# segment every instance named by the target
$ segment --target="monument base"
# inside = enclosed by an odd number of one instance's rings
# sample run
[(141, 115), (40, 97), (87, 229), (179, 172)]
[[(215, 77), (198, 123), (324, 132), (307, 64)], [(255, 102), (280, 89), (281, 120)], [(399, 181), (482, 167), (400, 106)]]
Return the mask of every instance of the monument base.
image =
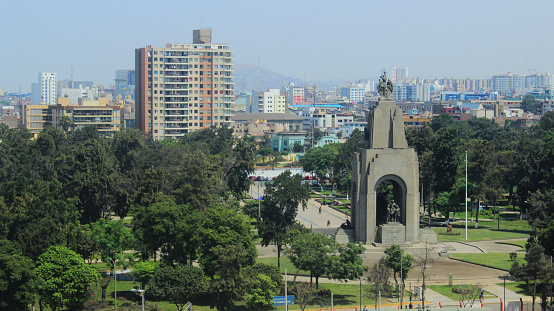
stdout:
[(346, 244), (351, 242), (355, 242), (355, 230), (353, 229), (347, 229), (339, 228), (335, 236), (335, 241), (340, 244)]
[(379, 225), (377, 231), (377, 239), (378, 243), (385, 244), (403, 244), (406, 242), (405, 238), (406, 230), (405, 226), (399, 223), (388, 223), (383, 225)]
[(426, 242), (432, 244), (436, 244), (438, 243), (438, 239), (436, 233), (430, 228), (420, 228), (420, 241), (424, 243)]

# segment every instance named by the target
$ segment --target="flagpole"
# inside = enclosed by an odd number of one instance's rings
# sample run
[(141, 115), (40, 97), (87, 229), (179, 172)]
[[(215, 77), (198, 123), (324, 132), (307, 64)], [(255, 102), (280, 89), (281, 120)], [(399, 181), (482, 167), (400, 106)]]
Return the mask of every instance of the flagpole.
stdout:
[(466, 242), (468, 239), (468, 231), (467, 233), (468, 227), (468, 206), (467, 202), (468, 194), (468, 181), (467, 158), (467, 150), (466, 152), (466, 157), (465, 162), (466, 170), (465, 168), (466, 180), (466, 184), (465, 206), (465, 236)]

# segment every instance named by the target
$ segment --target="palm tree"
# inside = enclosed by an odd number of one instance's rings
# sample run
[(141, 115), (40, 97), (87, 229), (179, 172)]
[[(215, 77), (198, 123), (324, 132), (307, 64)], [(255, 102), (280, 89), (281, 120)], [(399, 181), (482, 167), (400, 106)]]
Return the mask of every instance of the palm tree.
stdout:
[(62, 116), (59, 123), (65, 133), (67, 133), (68, 130), (70, 126), (72, 126), (71, 120), (68, 115), (63, 115), (65, 116)]

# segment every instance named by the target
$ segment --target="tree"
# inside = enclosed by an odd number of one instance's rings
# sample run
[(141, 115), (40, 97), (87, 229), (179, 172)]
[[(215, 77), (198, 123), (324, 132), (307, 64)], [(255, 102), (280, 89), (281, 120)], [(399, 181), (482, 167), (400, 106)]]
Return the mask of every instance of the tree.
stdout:
[(34, 270), (34, 265), (31, 259), (21, 255), (19, 250), (12, 252), (7, 252), (6, 247), (0, 247), (0, 295), (3, 299), (0, 299), (0, 310), (28, 310), (28, 305), (34, 302), (36, 297), (36, 292), (38, 288), (39, 282), (38, 278)]
[(306, 152), (304, 156), (300, 158), (300, 162), (305, 172), (311, 172), (316, 174), (319, 179), (323, 180), (327, 179), (328, 174), (332, 181), (333, 179), (334, 172), (332, 171), (334, 162), (336, 158), (337, 152), (338, 147), (339, 149), (340, 144), (331, 144), (321, 147), (311, 148)]
[(534, 311), (535, 302), (535, 298), (538, 293), (538, 289), (542, 288), (543, 292), (547, 290), (547, 286), (541, 286), (541, 281), (547, 280), (547, 282), (542, 282), (548, 284), (552, 276), (552, 271), (549, 258), (544, 255), (544, 248), (538, 244), (527, 249), (525, 257), (526, 264), (520, 264), (519, 261), (515, 261), (510, 268), (510, 274), (514, 275), (518, 281), (524, 281), (532, 297), (532, 310)]
[(242, 140), (238, 140), (233, 149), (232, 153), (234, 160), (226, 175), (227, 185), (228, 187), (237, 199), (241, 198), (242, 194), (249, 190), (250, 182), (248, 176), (254, 172), (254, 155), (252, 151), (251, 146)]
[(167, 300), (176, 305), (177, 309), (181, 311), (187, 303), (193, 296), (201, 294), (205, 292), (207, 288), (208, 282), (207, 278), (199, 267), (191, 266), (180, 266), (174, 267), (168, 265), (157, 268), (152, 278), (148, 283), (148, 294), (153, 296), (156, 299), (160, 299)]
[(122, 257), (124, 251), (130, 249), (133, 242), (133, 236), (129, 230), (124, 226), (123, 221), (108, 221), (104, 219), (99, 219), (99, 220), (90, 224), (91, 230), (91, 236), (93, 243), (93, 247), (100, 256), (104, 262), (109, 263), (110, 259), (123, 262)]
[(266, 246), (273, 244), (277, 246), (278, 266), (280, 269), (280, 257), (283, 246), (287, 240), (287, 233), (295, 221), (299, 205), (305, 210), (310, 192), (307, 184), (303, 185), (302, 176), (298, 174), (292, 176), (291, 172), (287, 170), (279, 175), (272, 184), (267, 184), (263, 204), (262, 217), (262, 221), (258, 222), (258, 234), (262, 239), (261, 245)]
[(88, 291), (92, 284), (99, 279), (99, 273), (92, 267), (84, 263), (84, 260), (74, 252), (67, 248), (62, 246), (51, 246), (47, 252), (38, 257), (37, 266), (35, 271), (41, 282), (39, 289), (39, 294), (42, 300), (54, 311), (63, 307), (73, 308), (81, 306), (88, 296)]
[(312, 148), (316, 146), (324, 135), (322, 131), (318, 128), (313, 128), (309, 130), (308, 130), (306, 134), (307, 141), (306, 142), (310, 144)]
[[(377, 264), (374, 265), (370, 271), (367, 279), (369, 284), (374, 286), (368, 289), (368, 296), (371, 297), (373, 293), (375, 302), (379, 301), (378, 300), (379, 292), (381, 295), (388, 296), (392, 291), (392, 287), (389, 281), (390, 275), (390, 269), (387, 264), (386, 258), (382, 257)], [(374, 307), (377, 308), (377, 302)]]
[(200, 210), (205, 210), (219, 198), (219, 194), (223, 185), (221, 177), (219, 156), (212, 155), (208, 155), (199, 150), (186, 153), (177, 171), (175, 181), (176, 188), (174, 191), (175, 199), (178, 204), (189, 204), (192, 208)]
[[(393, 275), (396, 283), (399, 283), (397, 279), (396, 274), (402, 270), (402, 277), (401, 281), (404, 282), (412, 268), (414, 258), (409, 254), (405, 253), (405, 251), (401, 249), (399, 245), (394, 244), (390, 247), (385, 249), (385, 254), (387, 255), (385, 259), (388, 267), (393, 270)], [(402, 266), (400, 265), (402, 261)], [(402, 257), (402, 260), (399, 258)]]
[(162, 261), (170, 265), (177, 263), (190, 264), (196, 257), (196, 246), (192, 240), (194, 229), (193, 224), (195, 224), (194, 215), (193, 211), (189, 205), (179, 205), (172, 201), (162, 201), (146, 207), (138, 207), (135, 212), (132, 230), (136, 240), (136, 244), (135, 248), (140, 252), (143, 260), (147, 260), (152, 256), (155, 260), (158, 253), (160, 254)]
[(272, 264), (266, 264), (258, 263), (252, 266), (248, 266), (243, 270), (244, 274), (247, 279), (255, 279), (256, 275), (262, 274), (267, 276), (271, 278), (272, 282), (276, 284), (277, 288), (281, 288), (284, 284), (284, 280), (283, 276), (278, 267)]
[(428, 269), (433, 266), (435, 262), (432, 256), (432, 253), (434, 248), (430, 246), (428, 242), (425, 242), (424, 247), (423, 253), (418, 256), (416, 260), (416, 265), (419, 269), (419, 273), (422, 281), (421, 293), (422, 309), (425, 310), (425, 299), (426, 281), (429, 280), (430, 276)]
[(248, 263), (244, 259), (247, 255), (246, 249), (241, 245), (227, 245), (224, 247), (220, 245), (214, 248), (215, 261), (212, 262), (213, 266), (213, 270), (218, 272), (219, 278), (213, 279), (210, 285), (210, 291), (212, 298), (210, 305), (220, 311), (231, 310), (237, 300), (243, 297), (244, 292), (247, 288), (243, 270)]
[(293, 144), (292, 148), (292, 152), (295, 153), (299, 153), (304, 152), (304, 147), (297, 141)]
[(206, 275), (213, 279), (216, 274), (220, 276), (220, 272), (214, 264), (222, 254), (221, 250), (233, 245), (236, 246), (241, 246), (245, 253), (239, 258), (241, 267), (253, 265), (257, 256), (257, 251), (252, 239), (252, 231), (248, 218), (235, 207), (231, 207), (220, 205), (213, 206), (206, 212), (197, 212), (193, 221), (197, 224), (189, 233), (194, 235), (192, 239), (197, 248), (198, 260)]
[(310, 271), (311, 276), (315, 277), (315, 286), (318, 288), (319, 277), (331, 272), (334, 258), (333, 257), (337, 249), (335, 241), (331, 238), (320, 234), (309, 233), (307, 234), (303, 234), (295, 238), (291, 243), (286, 253), (294, 266), (298, 269)]
[(453, 116), (445, 113), (438, 116), (432, 118), (431, 122), (430, 127), (435, 133), (441, 129), (451, 127), (454, 123), (455, 121)]
[(141, 261), (134, 264), (132, 273), (136, 280), (140, 282), (142, 289), (145, 289), (146, 285), (155, 274), (156, 270), (159, 266), (159, 262), (147, 261)]
[(70, 119), (69, 116), (65, 115), (60, 119), (60, 120), (59, 124), (64, 132), (67, 133), (69, 129), (73, 124)]
[(245, 296), (246, 306), (249, 310), (256, 310), (261, 311), (271, 309), (273, 306), (273, 297), (275, 293), (277, 288), (276, 284), (270, 277), (263, 274), (258, 274), (255, 278), (254, 285)]
[(305, 310), (309, 302), (313, 301), (318, 295), (319, 290), (318, 290), (317, 286), (310, 283), (305, 284), (300, 284), (294, 285), (291, 291), (295, 297), (295, 303), (297, 303), (302, 311)]
[(523, 99), (520, 106), (524, 112), (529, 113), (536, 114), (537, 112), (537, 104), (535, 99), (533, 95), (525, 95)]
[(339, 255), (334, 257), (330, 273), (333, 279), (342, 280), (352, 280), (359, 279), (363, 277), (364, 272), (368, 271), (368, 267), (363, 264), (363, 259), (359, 256), (365, 252), (365, 246), (361, 243), (358, 244), (354, 243), (348, 243), (344, 245), (337, 244)]
[(444, 191), (450, 191), (456, 180), (459, 159), (458, 152), (458, 148), (461, 143), (459, 136), (459, 132), (455, 129), (451, 127), (445, 127), (437, 131), (435, 135), (436, 139), (432, 147), (432, 149), (434, 160), (432, 165), (433, 175), (435, 179), (435, 185), (434, 189), (437, 194)]

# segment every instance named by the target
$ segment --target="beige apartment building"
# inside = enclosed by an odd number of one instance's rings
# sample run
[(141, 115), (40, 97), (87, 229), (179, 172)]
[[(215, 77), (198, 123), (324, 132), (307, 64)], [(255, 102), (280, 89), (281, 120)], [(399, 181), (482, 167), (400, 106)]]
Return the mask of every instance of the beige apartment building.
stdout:
[(120, 130), (123, 119), (122, 114), (123, 111), (120, 106), (110, 106), (108, 98), (101, 98), (94, 100), (79, 99), (79, 105), (69, 105), (69, 99), (65, 97), (63, 98), (58, 98), (58, 105), (26, 105), (21, 108), (21, 126), (30, 130), (34, 135), (38, 135), (44, 127), (50, 125), (62, 130), (61, 120), (65, 115), (69, 118), (70, 124), (68, 131), (73, 131), (90, 125), (95, 126), (98, 132), (104, 136), (113, 136), (115, 132)]
[(232, 80), (233, 64), (233, 56), (232, 51), (227, 44), (211, 43), (211, 29), (193, 30), (193, 44), (167, 44), (163, 49), (149, 46), (135, 50), (135, 83), (136, 127), (145, 133), (152, 133), (154, 139), (179, 138), (189, 132), (214, 126), (230, 125), (232, 113), (231, 106), (234, 99), (234, 88)]

